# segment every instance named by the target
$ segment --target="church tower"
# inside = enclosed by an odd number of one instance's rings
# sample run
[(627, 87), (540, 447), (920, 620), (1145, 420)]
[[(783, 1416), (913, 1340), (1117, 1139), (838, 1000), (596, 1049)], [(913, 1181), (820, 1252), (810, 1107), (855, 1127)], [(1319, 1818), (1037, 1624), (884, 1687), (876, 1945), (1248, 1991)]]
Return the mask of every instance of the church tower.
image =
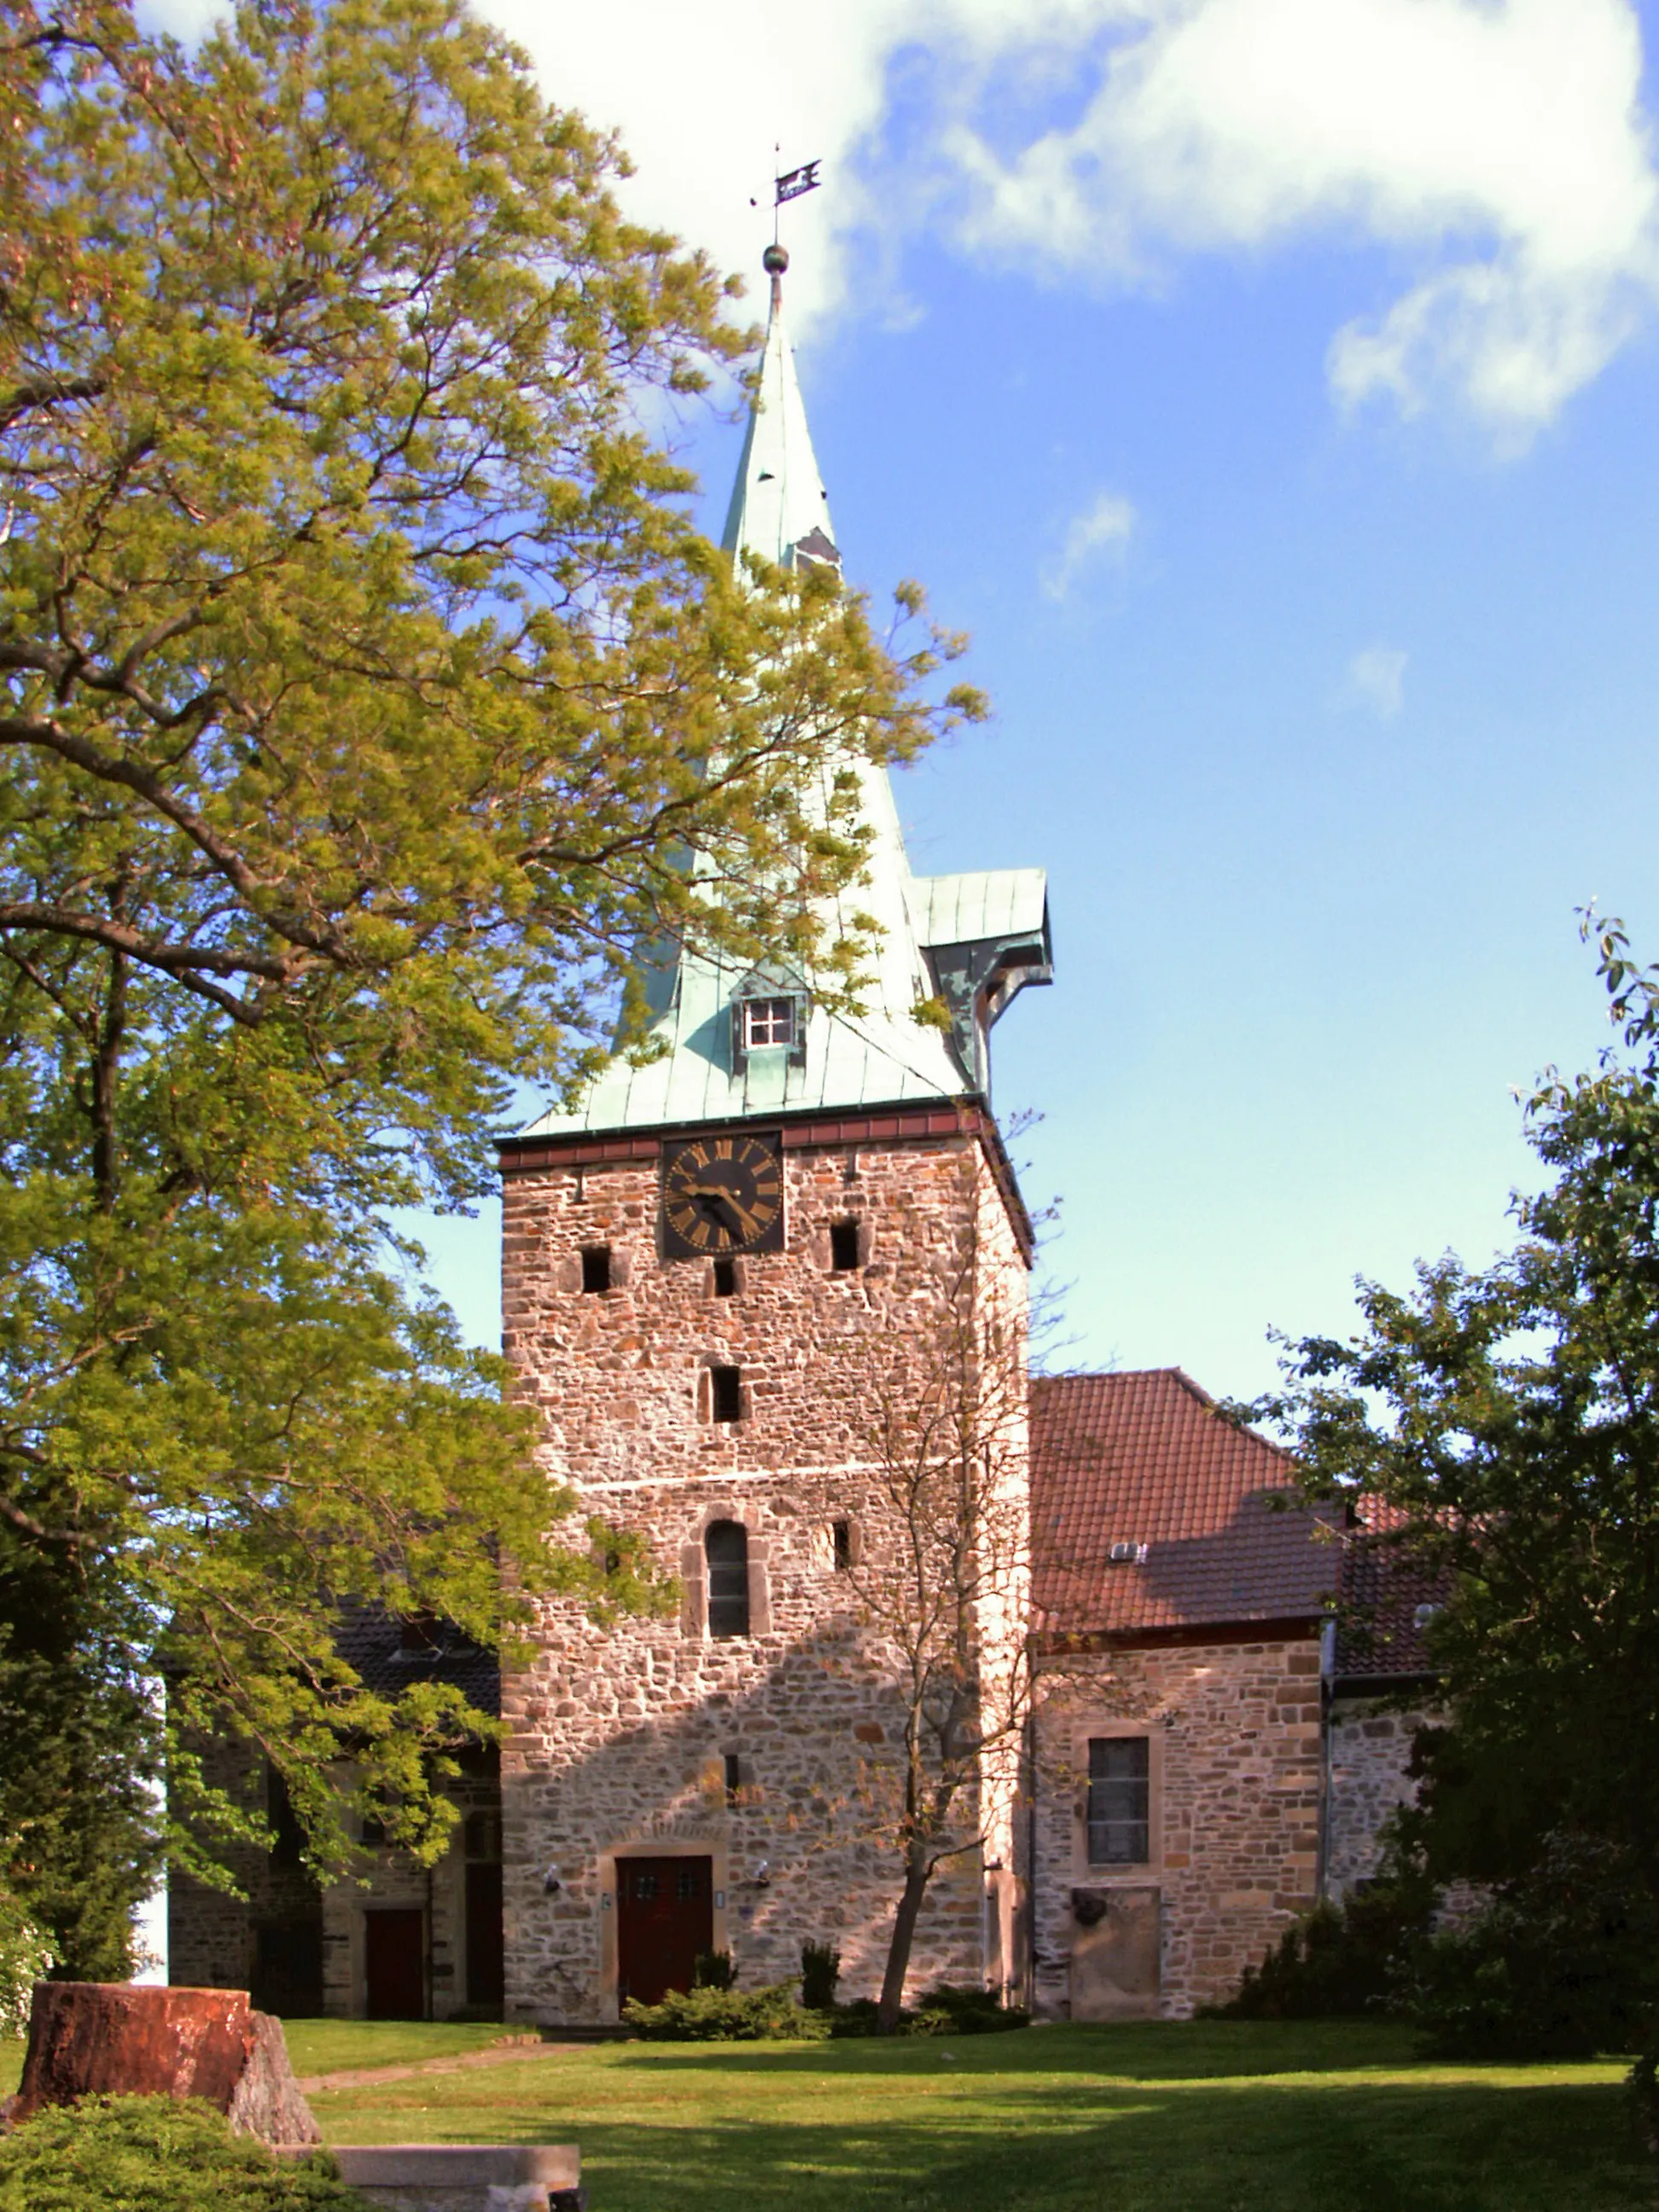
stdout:
[[(913, 1447), (954, 1329), (1001, 1347), (997, 1490), (1012, 1524), (1025, 1515), (1024, 1316), (1031, 1229), (990, 1108), (989, 1030), (1019, 988), (1052, 976), (1044, 875), (1040, 869), (913, 877), (885, 769), (857, 762), (871, 854), (854, 902), (882, 926), (860, 1015), (831, 1015), (788, 973), (686, 955), (651, 978), (656, 1059), (610, 1063), (574, 1113), (550, 1115), (502, 1146), (504, 1346), (541, 1423), (543, 1466), (592, 1515), (642, 1534), (679, 1591), (672, 1618), (627, 1618), (605, 1630), (562, 1601), (541, 1607), (532, 1658), (505, 1676), (502, 1771), (507, 2017), (550, 2024), (614, 2021), (623, 2002), (688, 1985), (697, 1953), (729, 1950), (743, 1986), (793, 1978), (804, 1941), (841, 1950), (843, 1997), (877, 1995), (904, 1875), (891, 1814), (906, 1750), (902, 1656), (869, 1595), (897, 1542), (892, 1520), (894, 1434)], [(917, 1923), (910, 1989), (939, 1979), (1003, 1986), (1017, 1973), (1021, 1825), (1015, 1818), (1015, 1744), (985, 1752), (956, 1814), (975, 1836), (933, 1875)], [(723, 542), (734, 558), (841, 562), (781, 313), (782, 251), (770, 248), (771, 321)], [(1024, 1623), (1024, 1572), (975, 1615), (982, 1674), (1008, 1668)], [(915, 1006), (940, 997), (951, 1012), (949, 1030), (915, 1020)]]

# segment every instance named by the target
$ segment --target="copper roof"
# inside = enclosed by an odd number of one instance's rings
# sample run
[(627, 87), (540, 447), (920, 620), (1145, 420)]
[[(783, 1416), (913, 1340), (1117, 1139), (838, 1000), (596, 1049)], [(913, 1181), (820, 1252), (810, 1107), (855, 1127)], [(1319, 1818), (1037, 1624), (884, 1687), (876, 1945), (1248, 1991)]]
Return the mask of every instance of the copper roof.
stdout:
[(1279, 1448), (1221, 1418), (1209, 1396), (1179, 1369), (1036, 1378), (1031, 1393), (1033, 1583), (1039, 1626), (1054, 1632), (1130, 1633), (1322, 1616), (1328, 1609), (1341, 1553), (1327, 1516), (1295, 1502), (1292, 1462)]

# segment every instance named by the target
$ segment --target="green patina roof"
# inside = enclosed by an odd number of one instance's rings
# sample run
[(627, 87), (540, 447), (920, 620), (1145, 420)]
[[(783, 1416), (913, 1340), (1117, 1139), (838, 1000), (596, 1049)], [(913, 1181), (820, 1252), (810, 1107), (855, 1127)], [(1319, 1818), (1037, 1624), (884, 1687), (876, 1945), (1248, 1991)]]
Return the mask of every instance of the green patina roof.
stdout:
[[(598, 1076), (576, 1112), (549, 1114), (532, 1125), (530, 1136), (605, 1131), (989, 1095), (987, 1030), (1022, 984), (1051, 979), (1044, 872), (1031, 868), (916, 878), (911, 874), (889, 777), (882, 767), (854, 759), (872, 847), (867, 875), (838, 905), (873, 915), (882, 932), (857, 1018), (810, 1008), (804, 1052), (733, 1050), (732, 1001), (763, 981), (744, 969), (686, 954), (647, 976), (653, 1033), (668, 1049), (642, 1067), (617, 1058)], [(773, 563), (834, 553), (833, 527), (775, 283), (765, 352), (722, 542), (734, 556), (752, 550)], [(950, 1032), (914, 1018), (915, 1006), (942, 994), (955, 1016)]]

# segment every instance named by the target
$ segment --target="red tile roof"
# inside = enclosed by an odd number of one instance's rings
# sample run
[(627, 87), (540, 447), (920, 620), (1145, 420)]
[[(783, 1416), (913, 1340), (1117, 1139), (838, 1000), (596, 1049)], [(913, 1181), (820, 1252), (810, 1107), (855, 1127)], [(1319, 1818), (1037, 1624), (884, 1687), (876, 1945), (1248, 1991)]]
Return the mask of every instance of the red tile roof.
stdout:
[[(1328, 1516), (1296, 1504), (1290, 1456), (1255, 1433), (1224, 1421), (1211, 1399), (1180, 1369), (1035, 1378), (1031, 1393), (1033, 1585), (1040, 1626), (1066, 1632), (1163, 1631), (1319, 1616), (1327, 1612), (1342, 1555)], [(1112, 1546), (1145, 1547), (1144, 1555), (1113, 1562)]]

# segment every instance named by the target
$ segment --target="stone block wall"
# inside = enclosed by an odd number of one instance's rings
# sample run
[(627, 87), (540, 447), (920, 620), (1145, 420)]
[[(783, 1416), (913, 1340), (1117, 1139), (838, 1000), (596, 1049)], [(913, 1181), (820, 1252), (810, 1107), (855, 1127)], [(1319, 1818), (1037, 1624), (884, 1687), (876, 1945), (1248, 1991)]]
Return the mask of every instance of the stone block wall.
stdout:
[[(1050, 1663), (1038, 1717), (1034, 1807), (1036, 1990), (1038, 2010), (1053, 2018), (1073, 2013), (1074, 1966), (1095, 1940), (1075, 1914), (1073, 1890), (1092, 1891), (1103, 1908), (1121, 1886), (1144, 1912), (1148, 1892), (1158, 1893), (1158, 1983), (1141, 2008), (1178, 2019), (1233, 1990), (1245, 1966), (1257, 1962), (1294, 1917), (1315, 1902), (1318, 1874), (1322, 1748), (1318, 1624), (1306, 1634), (1245, 1642), (1146, 1645)], [(1085, 1835), (1089, 1736), (1145, 1732), (1152, 1750), (1152, 1858), (1147, 1865), (1110, 1871), (1088, 1866)]]
[[(400, 1853), (365, 1846), (350, 1878), (319, 1891), (302, 1867), (240, 1845), (222, 1854), (245, 1895), (233, 1896), (175, 1870), (168, 1878), (169, 1979), (174, 1986), (252, 1989), (256, 1998), (286, 2014), (295, 2009), (280, 1979), (284, 1938), (290, 1947), (298, 1931), (320, 1948), (320, 2009), (330, 2017), (362, 2017), (366, 2008), (364, 1913), (383, 1906), (416, 1908), (422, 1911), (429, 2017), (441, 2020), (469, 2009), (465, 1978), (465, 1815), (480, 1810), (494, 1820), (500, 1810), (500, 1785), (490, 1763), (488, 1771), (459, 1778), (449, 1788), (461, 1817), (446, 1854), (428, 1873)], [(221, 1743), (204, 1753), (204, 1776), (256, 1807), (261, 1803), (264, 1761), (241, 1747)], [(260, 1956), (262, 1930), (271, 1955)]]
[[(168, 1978), (173, 1986), (255, 1990), (269, 2002), (274, 1992), (261, 1985), (260, 1931), (288, 1931), (289, 1940), (315, 1941), (322, 1905), (315, 1886), (303, 1867), (246, 1846), (234, 1846), (220, 1852), (243, 1893), (234, 1896), (174, 1869), (168, 1876)], [(200, 1747), (204, 1780), (254, 1811), (265, 1812), (264, 1759), (244, 1745), (221, 1742)], [(269, 1955), (263, 1962), (267, 1977), (275, 1961)]]
[[(742, 1984), (793, 1978), (803, 1940), (834, 1941), (843, 1953), (842, 1995), (876, 1995), (902, 1876), (884, 1814), (903, 1731), (894, 1654), (871, 1629), (853, 1574), (836, 1565), (834, 1523), (849, 1522), (862, 1573), (884, 1558), (876, 1408), (931, 1361), (955, 1291), (1023, 1315), (1025, 1267), (976, 1136), (786, 1150), (787, 1250), (738, 1258), (736, 1295), (717, 1296), (712, 1262), (659, 1258), (655, 1159), (508, 1173), (504, 1196), (504, 1343), (541, 1418), (547, 1476), (577, 1488), (583, 1510), (647, 1535), (656, 1563), (683, 1583), (673, 1618), (624, 1620), (603, 1633), (571, 1603), (542, 1607), (532, 1660), (504, 1677), (503, 1807), (508, 2017), (555, 2023), (616, 2016), (615, 1884), (617, 1856), (696, 1850), (714, 1860), (715, 1948), (731, 1948)], [(981, 1979), (1007, 1917), (971, 1852), (936, 1877), (919, 1929), (910, 1984)], [(700, 1578), (704, 1535), (719, 1520), (740, 1522), (749, 1538), (750, 1635), (711, 1638)], [(702, 1378), (716, 1364), (741, 1370), (743, 1419), (715, 1422)], [(608, 1246), (612, 1289), (582, 1291), (581, 1250)], [(831, 1226), (858, 1223), (860, 1267), (833, 1267)], [(1025, 1483), (1023, 1392), (1012, 1480)]]
[(1339, 1696), (1332, 1701), (1328, 1718), (1326, 1895), (1337, 1901), (1357, 1882), (1374, 1877), (1382, 1856), (1381, 1830), (1392, 1813), (1414, 1796), (1415, 1786), (1407, 1771), (1413, 1735), (1428, 1717), (1423, 1712), (1390, 1711), (1377, 1698)]

